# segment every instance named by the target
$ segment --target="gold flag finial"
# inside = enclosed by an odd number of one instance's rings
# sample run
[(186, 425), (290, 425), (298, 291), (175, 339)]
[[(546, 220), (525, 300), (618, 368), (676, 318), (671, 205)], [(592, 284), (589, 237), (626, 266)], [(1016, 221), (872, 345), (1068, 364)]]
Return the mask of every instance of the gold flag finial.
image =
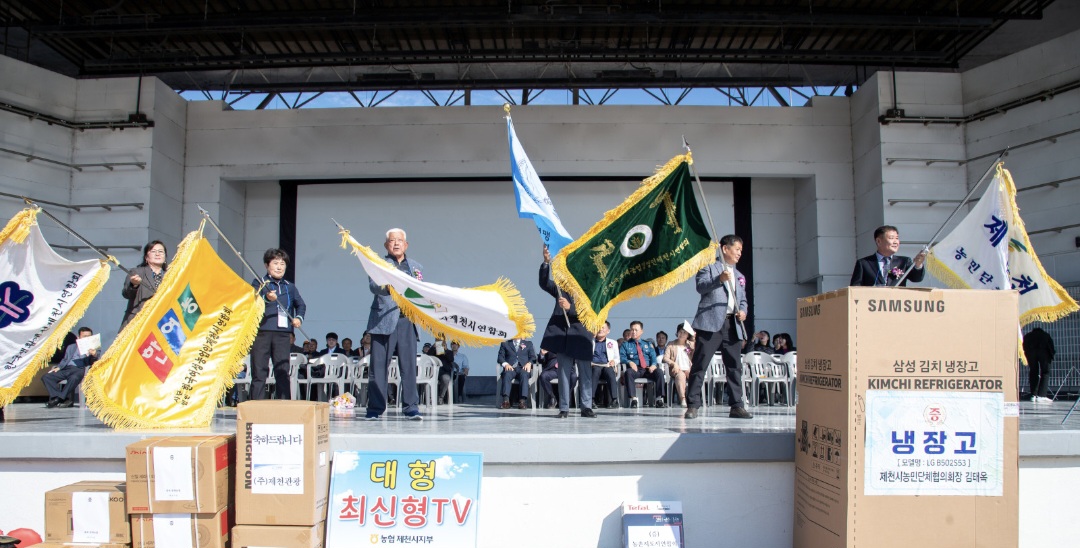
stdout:
[(503, 108), (506, 114), (509, 115), (511, 110), (511, 106), (510, 103), (506, 102), (505, 104), (504, 102)]

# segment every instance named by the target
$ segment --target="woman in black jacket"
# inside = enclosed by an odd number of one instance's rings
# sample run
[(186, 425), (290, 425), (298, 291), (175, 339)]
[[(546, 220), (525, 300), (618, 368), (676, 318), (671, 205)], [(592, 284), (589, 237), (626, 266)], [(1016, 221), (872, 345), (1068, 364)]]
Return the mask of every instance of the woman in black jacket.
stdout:
[(122, 295), (128, 302), (121, 326), (121, 330), (141, 309), (143, 304), (153, 296), (161, 282), (167, 269), (167, 250), (165, 244), (158, 240), (150, 241), (143, 249), (144, 257), (142, 263), (131, 270), (122, 290)]

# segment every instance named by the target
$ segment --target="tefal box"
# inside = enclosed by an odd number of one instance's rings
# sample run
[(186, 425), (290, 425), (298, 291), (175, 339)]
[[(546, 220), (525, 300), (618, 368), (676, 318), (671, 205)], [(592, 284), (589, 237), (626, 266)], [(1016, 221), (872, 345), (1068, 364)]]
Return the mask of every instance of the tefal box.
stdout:
[(230, 505), (234, 460), (234, 437), (230, 435), (211, 436), (181, 436), (148, 438), (128, 445), (126, 456), (126, 470), (128, 489), (127, 506), (129, 514), (168, 513), (190, 514), (195, 513), (214, 514)]
[(255, 548), (272, 546), (276, 548), (322, 548), (324, 544), (325, 532), (325, 521), (313, 526), (272, 526), (238, 525), (232, 529), (232, 548)]
[(230, 516), (230, 509), (226, 508), (215, 513), (193, 514), (131, 514), (132, 548), (228, 548), (231, 527)]
[(1014, 291), (953, 290), (854, 287), (798, 300), (797, 408), (796, 421), (794, 548), (909, 548), (913, 546), (1008, 547), (1018, 544), (1018, 294)]
[(236, 478), (236, 521), (238, 525), (282, 525), (313, 526), (326, 520), (329, 483), (329, 404), (321, 402), (262, 400), (241, 403), (237, 409), (238, 464), (240, 468)]
[(123, 544), (130, 542), (130, 529), (125, 504), (125, 483), (113, 481), (83, 481), (46, 492), (45, 497), (45, 542), (66, 543)]

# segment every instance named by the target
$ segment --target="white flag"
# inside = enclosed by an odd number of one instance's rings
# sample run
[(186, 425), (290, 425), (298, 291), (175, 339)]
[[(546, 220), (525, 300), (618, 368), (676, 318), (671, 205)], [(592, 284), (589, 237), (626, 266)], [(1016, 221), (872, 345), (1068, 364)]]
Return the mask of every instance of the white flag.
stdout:
[(566, 245), (574, 240), (563, 226), (545, 189), (516, 135), (511, 118), (507, 115), (507, 123), (512, 177), (514, 182), (517, 205), (520, 218), (532, 218), (536, 224), (542, 240), (548, 246), (551, 256), (555, 256)]
[(74, 262), (57, 255), (44, 239), (36, 223), (37, 209), (25, 209), (12, 218), (0, 234), (0, 357), (0, 407), (12, 401), (56, 351), (66, 335), (83, 315), (87, 307), (108, 279), (109, 269), (98, 259)]
[(494, 285), (472, 288), (457, 288), (423, 281), (418, 272), (412, 276), (395, 268), (370, 248), (357, 243), (344, 229), (342, 235), (342, 249), (350, 246), (367, 274), (376, 285), (389, 287), (391, 295), (404, 316), (436, 337), (471, 346), (491, 346), (513, 338), (529, 338), (534, 332), (534, 321), (518, 291), (509, 280), (500, 278)]
[(1033, 321), (1052, 322), (1078, 309), (1077, 304), (1057, 282), (1047, 275), (1032, 246), (1015, 202), (1015, 186), (1010, 173), (999, 164), (994, 178), (976, 205), (960, 223), (932, 249), (928, 261), (929, 272), (948, 286), (956, 288), (995, 289), (1016, 289), (1019, 293), (1020, 324), (1025, 325)]

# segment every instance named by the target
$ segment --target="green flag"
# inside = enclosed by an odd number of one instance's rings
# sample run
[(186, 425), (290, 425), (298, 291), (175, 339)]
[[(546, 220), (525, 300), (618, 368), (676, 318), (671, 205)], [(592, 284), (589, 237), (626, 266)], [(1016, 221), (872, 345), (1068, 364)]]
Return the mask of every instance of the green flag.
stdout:
[(688, 155), (675, 157), (639, 187), (629, 198), (612, 210), (581, 237), (563, 248), (552, 261), (553, 276), (558, 286), (573, 297), (580, 322), (592, 332), (600, 331), (612, 306), (635, 297), (658, 295), (679, 284), (716, 259), (717, 246), (711, 239), (699, 211), (689, 178), (689, 168), (692, 158)]

